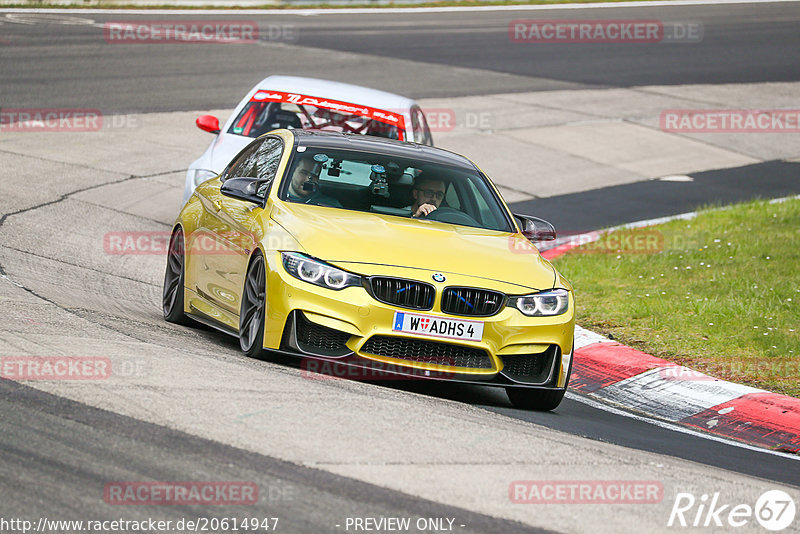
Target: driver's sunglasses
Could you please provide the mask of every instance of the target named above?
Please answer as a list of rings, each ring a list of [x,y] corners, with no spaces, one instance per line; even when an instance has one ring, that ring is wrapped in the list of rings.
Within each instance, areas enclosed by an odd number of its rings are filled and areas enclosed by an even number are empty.
[[[420,189],[417,191],[419,191],[425,196],[429,198],[434,197],[438,200],[442,200],[446,194],[442,191],[433,190],[427,189]]]

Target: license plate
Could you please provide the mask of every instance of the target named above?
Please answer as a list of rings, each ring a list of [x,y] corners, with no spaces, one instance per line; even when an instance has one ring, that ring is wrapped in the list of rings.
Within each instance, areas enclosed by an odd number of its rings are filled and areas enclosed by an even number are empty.
[[[483,322],[477,321],[451,319],[405,312],[394,312],[394,318],[393,331],[417,334],[434,337],[475,341],[481,341],[483,332]]]

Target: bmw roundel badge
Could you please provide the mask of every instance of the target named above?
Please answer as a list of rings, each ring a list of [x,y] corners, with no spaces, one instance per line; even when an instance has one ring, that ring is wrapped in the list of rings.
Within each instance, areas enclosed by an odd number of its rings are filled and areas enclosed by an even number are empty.
[[[443,282],[447,279],[446,278],[442,273],[435,273],[432,275],[432,279],[436,282]]]

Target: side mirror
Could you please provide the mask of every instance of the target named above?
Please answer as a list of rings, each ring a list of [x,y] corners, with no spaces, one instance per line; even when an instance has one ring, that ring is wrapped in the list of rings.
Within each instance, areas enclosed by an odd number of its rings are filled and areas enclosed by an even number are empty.
[[[529,241],[551,241],[556,239],[556,231],[553,225],[547,221],[536,217],[518,214],[513,215],[521,223],[522,229],[522,233]]]
[[[231,178],[226,180],[221,186],[220,191],[223,195],[240,200],[256,203],[261,205],[266,197],[266,190],[270,181],[245,177],[243,178]]]
[[[219,134],[220,132],[219,120],[215,117],[211,115],[204,115],[196,118],[196,124],[198,128],[207,132],[215,134]]]

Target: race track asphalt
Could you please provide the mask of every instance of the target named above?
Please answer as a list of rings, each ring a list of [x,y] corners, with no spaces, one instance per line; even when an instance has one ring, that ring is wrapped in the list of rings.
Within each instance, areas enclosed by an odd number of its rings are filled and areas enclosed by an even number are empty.
[[[273,72],[318,77],[379,88],[416,98],[445,97],[559,89],[796,81],[800,76],[795,52],[800,48],[800,10],[794,2],[645,8],[623,7],[613,9],[439,13],[299,15],[278,14],[205,16],[205,20],[253,20],[259,24],[263,40],[259,45],[241,44],[221,45],[145,44],[108,44],[104,39],[103,24],[110,21],[163,20],[202,20],[198,15],[98,14],[79,12],[61,17],[78,18],[67,23],[49,23],[39,15],[11,14],[18,23],[4,21],[2,27],[0,77],[3,81],[2,107],[36,107],[45,102],[54,107],[99,107],[105,114],[231,108],[240,100],[242,91]],[[509,24],[516,19],[604,19],[651,20],[699,25],[704,32],[700,43],[593,43],[588,45],[555,43],[517,43],[509,40]]]

